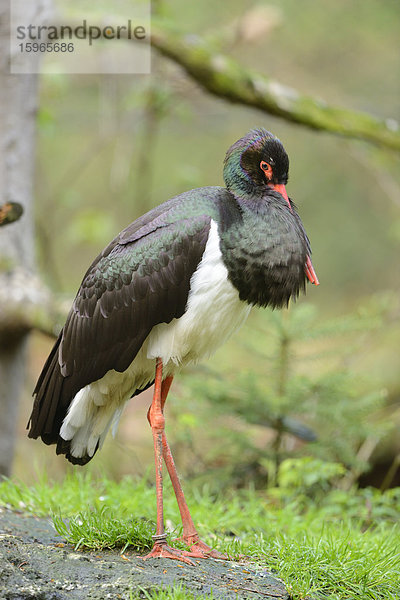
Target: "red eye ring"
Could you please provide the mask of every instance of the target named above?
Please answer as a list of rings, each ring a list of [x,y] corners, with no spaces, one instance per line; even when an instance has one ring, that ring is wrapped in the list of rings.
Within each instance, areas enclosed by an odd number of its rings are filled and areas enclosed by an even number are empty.
[[[260,164],[260,168],[265,174],[268,180],[269,180],[272,178],[273,174],[273,170],[271,165],[265,161],[261,161]]]

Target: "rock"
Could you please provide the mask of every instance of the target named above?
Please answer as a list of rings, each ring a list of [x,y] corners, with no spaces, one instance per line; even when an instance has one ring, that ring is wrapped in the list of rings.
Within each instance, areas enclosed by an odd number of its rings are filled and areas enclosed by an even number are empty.
[[[266,600],[288,599],[288,595],[282,583],[266,571],[259,569],[245,561],[195,560],[196,567],[167,559],[149,559],[145,562],[135,553],[126,551],[122,557],[118,550],[95,552],[74,551],[71,546],[62,544],[49,519],[20,514],[4,508],[0,513],[0,600],[129,600],[136,597],[145,598],[145,593],[157,589],[175,586],[180,584],[199,598],[212,593],[214,598],[229,600],[262,598]]]

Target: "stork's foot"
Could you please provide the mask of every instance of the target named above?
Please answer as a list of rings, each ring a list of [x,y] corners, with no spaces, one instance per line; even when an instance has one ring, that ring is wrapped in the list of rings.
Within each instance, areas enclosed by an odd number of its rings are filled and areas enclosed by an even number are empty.
[[[162,537],[162,539],[156,540],[152,549],[147,555],[143,557],[143,560],[156,557],[173,559],[182,561],[189,565],[194,566],[193,561],[188,558],[188,553],[171,547],[167,543],[165,537]]]
[[[198,535],[185,536],[185,534],[176,540],[178,541],[182,541],[190,547],[190,551],[187,552],[186,555],[195,558],[201,558],[205,559],[210,558],[225,560],[229,560],[228,556],[214,549],[213,549],[200,539]]]

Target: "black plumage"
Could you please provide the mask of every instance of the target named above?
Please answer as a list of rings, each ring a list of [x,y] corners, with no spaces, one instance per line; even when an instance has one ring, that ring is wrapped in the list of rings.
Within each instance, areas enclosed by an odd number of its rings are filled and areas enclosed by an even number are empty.
[[[85,275],[66,322],[37,382],[34,392],[35,401],[30,423],[29,438],[41,436],[43,441],[49,444],[57,442],[61,425],[71,400],[79,390],[88,384],[101,378],[111,369],[122,372],[128,368],[154,325],[180,317],[184,312],[189,291],[190,278],[199,263],[206,244],[210,221],[209,216],[199,216],[184,223],[182,228],[182,221],[164,226],[162,239],[157,235],[158,229],[147,224],[145,233],[124,230],[102,253],[94,262]],[[185,242],[180,244],[179,237],[185,234]],[[65,444],[58,447],[62,452],[67,448]]]
[[[305,265],[311,253],[309,242],[294,204],[274,189],[259,166],[260,160],[268,161],[275,166],[276,184],[287,183],[289,161],[279,140],[264,130],[254,130],[231,147],[227,154],[224,172],[227,188],[215,187],[200,188],[180,195],[151,210],[126,228],[108,245],[87,270],[63,328],[44,366],[34,391],[35,400],[30,420],[29,438],[40,437],[47,444],[57,443],[57,453],[63,453],[72,463],[85,464],[93,455],[73,456],[69,440],[60,437],[60,429],[75,395],[84,387],[103,378],[110,371],[124,372],[130,366],[154,327],[181,317],[185,312],[191,287],[191,279],[202,259],[209,235],[211,222],[217,222],[220,249],[229,280],[238,292],[240,300],[251,305],[283,307],[304,288],[306,280]],[[153,383],[151,379],[138,387],[132,382],[131,396],[135,395]]]

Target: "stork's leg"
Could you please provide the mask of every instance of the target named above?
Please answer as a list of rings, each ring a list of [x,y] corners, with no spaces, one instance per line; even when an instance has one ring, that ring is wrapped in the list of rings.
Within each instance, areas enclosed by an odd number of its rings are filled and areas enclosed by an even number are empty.
[[[211,548],[200,539],[192,519],[177,472],[172,454],[166,438],[165,431],[162,432],[162,447],[163,455],[176,497],[183,525],[183,532],[181,538],[192,549],[186,555],[199,558],[210,558],[228,559],[227,556]],[[161,411],[164,412],[164,407],[173,377],[171,376],[162,381],[161,392]]]
[[[148,417],[152,430],[154,445],[156,476],[157,514],[157,524],[156,535],[153,537],[154,541],[154,545],[150,553],[143,558],[156,557],[156,556],[181,560],[189,564],[194,564],[191,560],[185,556],[185,553],[171,547],[167,544],[164,526],[163,507],[163,488],[162,469],[163,447],[163,440],[165,421],[162,409],[161,393],[162,387],[162,360],[157,358],[153,401],[148,413]]]

